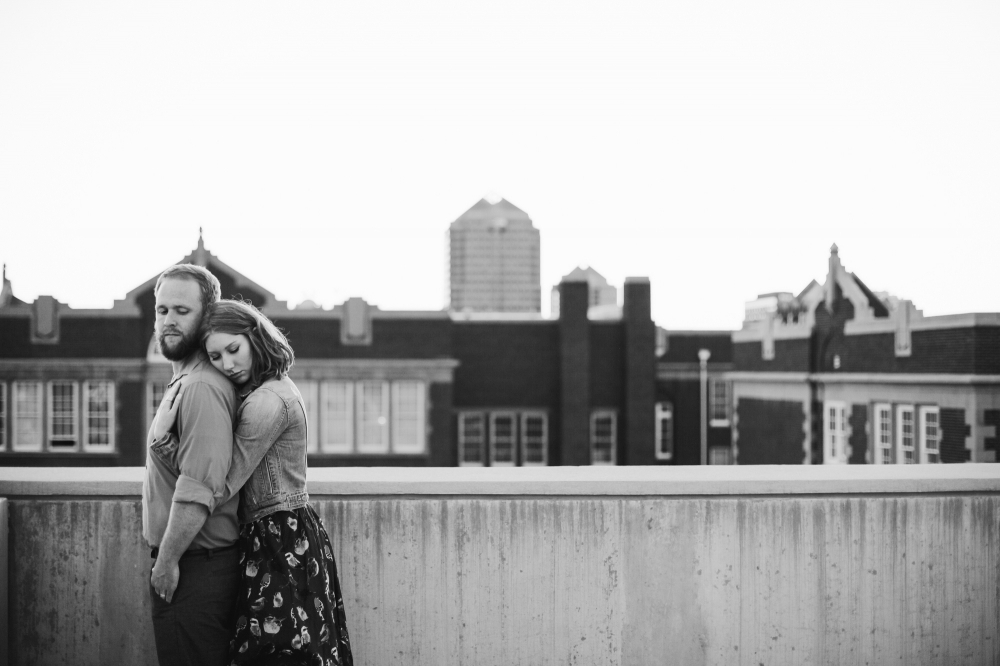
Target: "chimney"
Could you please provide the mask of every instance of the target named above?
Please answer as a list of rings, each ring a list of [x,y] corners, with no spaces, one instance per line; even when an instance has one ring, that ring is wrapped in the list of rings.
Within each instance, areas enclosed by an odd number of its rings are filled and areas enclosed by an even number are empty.
[[[655,401],[656,329],[651,317],[651,284],[647,277],[629,277],[625,279],[623,311],[625,388],[622,432],[625,440],[619,447],[619,457],[618,464],[647,465],[657,464],[654,445],[655,427],[654,419]]]
[[[560,352],[560,458],[555,464],[568,465],[591,465],[590,444],[590,348],[588,311],[589,299],[588,283],[584,280],[565,279],[559,284],[560,300],[559,322]]]

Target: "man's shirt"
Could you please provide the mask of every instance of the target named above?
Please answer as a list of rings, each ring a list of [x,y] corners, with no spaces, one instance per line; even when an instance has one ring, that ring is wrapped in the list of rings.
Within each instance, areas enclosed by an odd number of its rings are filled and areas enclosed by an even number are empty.
[[[239,500],[238,495],[220,506],[232,457],[234,420],[238,404],[234,385],[211,365],[203,351],[199,350],[187,359],[171,380],[171,385],[183,379],[181,401],[174,429],[177,436],[164,443],[152,443],[152,427],[147,437],[147,453],[143,494],[143,535],[150,547],[159,547],[164,534],[173,502],[192,502],[205,506],[209,512],[207,520],[188,548],[217,548],[235,543],[239,533],[237,514]]]

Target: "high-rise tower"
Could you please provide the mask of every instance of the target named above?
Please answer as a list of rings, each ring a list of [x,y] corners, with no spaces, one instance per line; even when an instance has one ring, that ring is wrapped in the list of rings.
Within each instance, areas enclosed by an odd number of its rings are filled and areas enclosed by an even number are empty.
[[[494,202],[482,199],[452,223],[448,231],[449,251],[449,309],[457,311],[526,312],[540,312],[541,299],[539,246],[540,240],[539,233],[526,213],[502,198]]]

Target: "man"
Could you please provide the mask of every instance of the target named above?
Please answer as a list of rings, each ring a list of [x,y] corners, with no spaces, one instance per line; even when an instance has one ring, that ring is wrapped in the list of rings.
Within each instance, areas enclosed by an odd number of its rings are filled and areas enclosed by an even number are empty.
[[[219,281],[203,267],[183,263],[164,270],[155,287],[155,334],[161,353],[172,363],[173,375],[170,387],[181,381],[181,391],[169,391],[179,403],[174,430],[177,438],[152,440],[152,428],[147,438],[147,458],[143,492],[143,532],[155,560],[151,573],[153,626],[160,666],[185,664],[225,665],[233,630],[232,613],[239,586],[237,496],[220,506],[233,447],[233,420],[238,406],[234,386],[212,366],[202,350],[197,331],[209,305],[220,299]]]

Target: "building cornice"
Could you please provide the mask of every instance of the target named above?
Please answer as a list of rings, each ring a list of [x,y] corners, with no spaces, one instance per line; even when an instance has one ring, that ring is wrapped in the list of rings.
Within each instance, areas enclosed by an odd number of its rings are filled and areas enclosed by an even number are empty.
[[[454,370],[458,367],[459,361],[455,359],[333,359],[297,358],[289,374],[293,380],[419,380],[436,383],[449,383],[453,381]]]
[[[809,381],[811,375],[807,372],[765,372],[735,371],[725,373],[725,379],[732,381],[783,383],[803,383]]]
[[[725,373],[725,379],[733,381],[787,383],[796,383],[813,382],[829,384],[837,383],[888,384],[923,385],[931,384],[944,385],[1000,385],[1000,375],[990,374],[905,373],[816,373],[794,372],[758,372],[736,371]]]
[[[919,317],[911,319],[908,326],[910,331],[917,331],[955,329],[979,327],[1000,327],[1000,313],[964,313],[960,314],[926,317]],[[898,324],[894,318],[880,318],[867,321],[846,321],[844,331],[845,335],[856,335],[886,333],[895,333]]]

